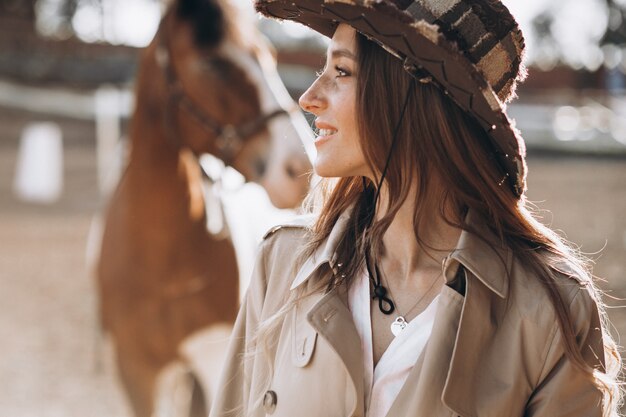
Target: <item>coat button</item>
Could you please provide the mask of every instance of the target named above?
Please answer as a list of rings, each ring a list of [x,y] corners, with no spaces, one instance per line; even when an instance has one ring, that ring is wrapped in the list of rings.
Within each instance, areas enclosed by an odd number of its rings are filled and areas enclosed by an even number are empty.
[[[267,414],[272,414],[275,410],[277,402],[277,396],[275,392],[271,390],[269,390],[264,394],[263,405],[264,409]]]

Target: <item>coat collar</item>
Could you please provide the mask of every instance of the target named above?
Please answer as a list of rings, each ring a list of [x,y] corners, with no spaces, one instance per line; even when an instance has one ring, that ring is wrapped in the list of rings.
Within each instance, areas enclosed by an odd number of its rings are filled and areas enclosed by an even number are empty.
[[[509,278],[513,262],[513,252],[500,241],[487,226],[487,221],[474,212],[470,210],[466,217],[466,223],[477,232],[473,233],[463,230],[455,249],[444,259],[444,272],[449,283],[454,277],[454,272],[458,269],[453,267],[456,263],[460,264],[492,291],[502,298],[507,297],[509,285]]]
[[[337,248],[347,228],[352,212],[352,207],[340,215],[329,235],[326,239],[316,250],[312,255],[308,257],[300,268],[290,288],[292,290],[296,288],[308,280],[322,265],[329,264],[331,268],[335,268],[337,260]]]
[[[444,273],[447,283],[454,279],[457,264],[461,264],[482,282],[486,286],[500,297],[505,298],[508,292],[509,276],[512,267],[513,257],[512,251],[499,240],[487,226],[487,222],[478,215],[470,210],[467,215],[466,220],[469,226],[476,230],[476,234],[463,230],[455,249],[444,260]],[[349,207],[338,219],[326,240],[322,243],[312,255],[308,257],[298,271],[291,287],[291,291],[305,282],[322,266],[327,264],[334,270],[341,261],[337,256],[337,248],[348,226],[352,213],[353,207]]]

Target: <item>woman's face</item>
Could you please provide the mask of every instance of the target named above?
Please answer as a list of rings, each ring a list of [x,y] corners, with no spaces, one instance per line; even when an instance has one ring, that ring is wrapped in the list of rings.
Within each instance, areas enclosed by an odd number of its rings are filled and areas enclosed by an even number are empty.
[[[369,169],[360,146],[356,118],[356,88],[357,84],[356,71],[356,32],[350,25],[340,24],[333,37],[327,51],[326,64],[322,72],[317,79],[301,97],[299,103],[304,110],[316,116],[315,125],[318,130],[315,141],[317,152],[317,157],[314,163],[315,172],[322,177],[369,176]]]

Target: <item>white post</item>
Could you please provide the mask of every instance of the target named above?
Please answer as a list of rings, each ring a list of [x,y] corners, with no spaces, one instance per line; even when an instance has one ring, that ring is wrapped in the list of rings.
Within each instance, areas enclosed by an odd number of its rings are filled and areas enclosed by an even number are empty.
[[[63,154],[62,133],[60,128],[57,124],[50,122],[37,122],[28,124],[23,131],[20,140],[16,169],[13,186],[13,190],[19,199],[28,202],[47,204],[56,202],[60,198],[63,187]]]

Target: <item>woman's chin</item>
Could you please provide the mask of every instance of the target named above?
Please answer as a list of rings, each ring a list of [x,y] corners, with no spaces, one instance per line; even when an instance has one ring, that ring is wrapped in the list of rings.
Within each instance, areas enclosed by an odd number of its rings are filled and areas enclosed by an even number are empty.
[[[339,177],[343,176],[340,169],[338,171],[336,164],[324,163],[323,161],[319,161],[319,157],[315,162],[313,166],[315,174],[319,176],[324,178]]]
[[[353,177],[354,176],[363,176],[357,170],[345,168],[341,169],[335,164],[319,163],[315,162],[314,165],[314,171],[317,176],[325,178]]]
[[[337,177],[341,175],[336,175],[334,171],[333,170],[329,170],[322,168],[318,168],[314,166],[314,171],[317,176],[324,178],[328,178]]]
[[[359,176],[366,175],[365,173],[369,171],[364,157],[357,149],[356,151],[339,147],[331,150],[330,148],[318,150],[313,166],[315,173],[321,177],[331,178]]]

